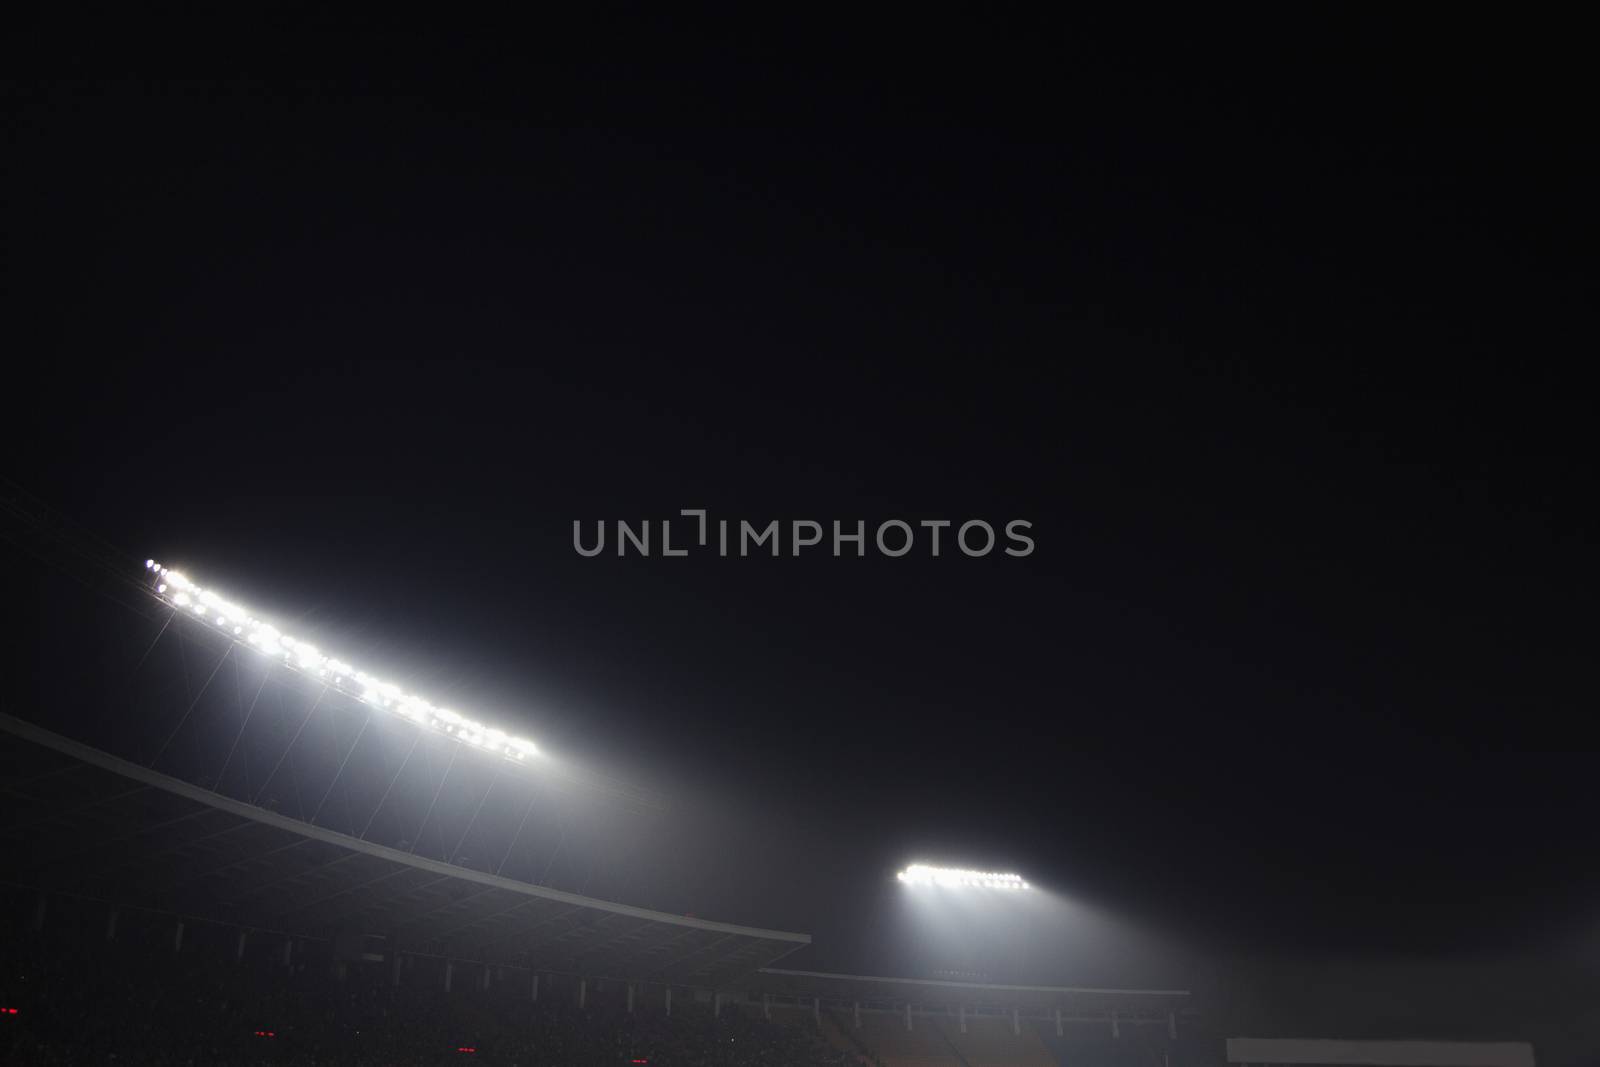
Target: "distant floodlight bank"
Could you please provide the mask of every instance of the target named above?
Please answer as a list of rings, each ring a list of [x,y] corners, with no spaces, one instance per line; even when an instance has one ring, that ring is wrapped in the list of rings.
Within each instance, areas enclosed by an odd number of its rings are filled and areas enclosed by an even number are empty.
[[[896,877],[901,882],[913,885],[934,885],[948,887],[971,887],[1010,890],[1025,890],[1032,887],[1020,876],[1015,874],[937,867],[921,864],[914,864],[899,872]]]

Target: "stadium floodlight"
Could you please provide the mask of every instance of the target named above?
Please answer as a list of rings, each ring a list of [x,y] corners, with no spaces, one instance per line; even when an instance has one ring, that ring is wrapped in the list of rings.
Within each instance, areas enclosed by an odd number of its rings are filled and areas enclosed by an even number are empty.
[[[996,889],[1012,891],[1030,889],[1030,885],[1019,875],[1012,873],[987,872],[963,869],[935,867],[923,864],[914,864],[897,873],[898,880],[909,885],[931,885],[943,887]]]
[[[318,679],[368,705],[407,719],[420,727],[513,762],[523,762],[540,752],[533,742],[476,721],[450,709],[437,707],[418,695],[406,693],[398,685],[376,677],[283,632],[240,605],[194,583],[184,575],[152,559],[145,562],[156,596],[178,609],[189,609],[197,619],[209,622],[271,660]]]

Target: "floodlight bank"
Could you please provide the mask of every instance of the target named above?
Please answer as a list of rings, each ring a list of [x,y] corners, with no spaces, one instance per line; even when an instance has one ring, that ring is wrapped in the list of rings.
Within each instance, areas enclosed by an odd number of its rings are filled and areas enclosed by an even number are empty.
[[[403,691],[398,685],[374,676],[338,658],[324,654],[312,644],[297,639],[262,620],[246,608],[194,583],[182,574],[152,559],[144,561],[157,597],[240,642],[249,644],[261,655],[312,676],[370,706],[387,711],[480,750],[519,763],[539,753],[535,743],[484,724],[446,708],[437,707],[420,696]]]
[[[934,885],[952,887],[973,887],[1009,890],[1025,890],[1032,887],[1020,876],[1015,874],[937,867],[921,864],[914,864],[897,873],[897,879],[902,882],[915,885]]]

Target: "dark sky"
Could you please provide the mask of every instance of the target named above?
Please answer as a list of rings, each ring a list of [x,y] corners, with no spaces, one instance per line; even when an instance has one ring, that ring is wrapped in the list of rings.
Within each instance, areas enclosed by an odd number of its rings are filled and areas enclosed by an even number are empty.
[[[172,29],[39,23],[16,34],[6,83],[8,319],[5,475],[132,555],[165,558],[349,652],[394,667],[427,694],[518,723],[555,753],[671,793],[706,829],[705,910],[831,933],[833,958],[858,967],[896,865],[926,855],[1010,867],[1170,943],[1396,951],[1539,946],[1583,928],[1595,884],[1592,475],[1595,152],[1582,101],[1593,87],[1561,31],[1378,23],[996,24],[976,11],[940,25],[636,25],[595,35],[542,25],[453,39],[431,26],[292,25],[276,16]],[[691,506],[731,520],[1031,520],[1031,557],[579,558],[572,521],[667,519]]]

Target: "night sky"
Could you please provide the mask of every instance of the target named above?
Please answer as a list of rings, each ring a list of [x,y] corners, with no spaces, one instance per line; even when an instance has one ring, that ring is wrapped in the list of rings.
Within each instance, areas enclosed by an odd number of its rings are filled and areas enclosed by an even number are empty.
[[[595,36],[545,25],[452,40],[428,26],[289,25],[276,17],[175,29],[35,24],[7,44],[5,477],[133,557],[165,559],[437,698],[519,726],[560,756],[663,791],[697,833],[699,914],[814,931],[818,966],[892,969],[893,870],[924,857],[1013,869],[1106,917],[1059,977],[1097,979],[1146,949],[1378,953],[1549,950],[1591,935],[1595,866],[1592,475],[1595,152],[1576,45],[1493,27],[1361,23],[1177,24],[1131,32],[1097,23],[993,25],[976,12],[941,25],[729,25],[704,33],[650,20]],[[663,520],[696,506],[733,521],[1029,520],[1033,555],[833,558],[826,544],[795,557],[580,558],[572,522]]]

